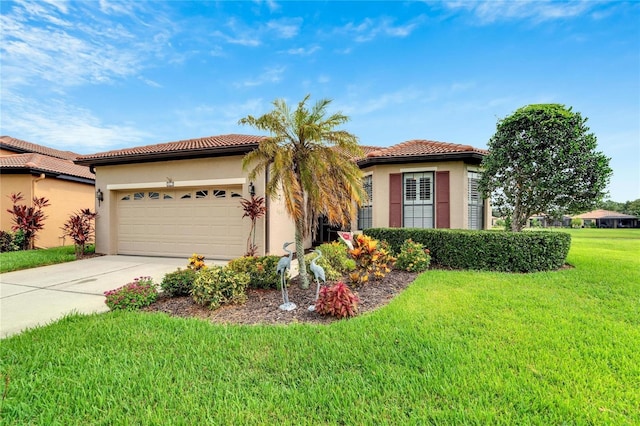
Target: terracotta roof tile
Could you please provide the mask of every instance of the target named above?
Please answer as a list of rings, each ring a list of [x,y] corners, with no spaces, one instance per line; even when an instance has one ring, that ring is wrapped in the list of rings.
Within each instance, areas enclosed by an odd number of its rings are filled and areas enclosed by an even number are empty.
[[[47,147],[22,140],[14,138],[10,136],[0,136],[0,147],[12,151],[19,153],[36,153],[66,160],[73,160],[80,155],[70,151],[63,151]]]
[[[233,134],[212,136],[151,145],[115,150],[87,155],[82,155],[77,158],[78,161],[83,161],[95,159],[120,158],[132,156],[151,155],[155,154],[190,151],[207,150],[218,148],[240,147],[247,145],[258,144],[264,137],[260,136]]]
[[[62,159],[36,153],[26,153],[4,156],[0,156],[0,171],[11,169],[19,169],[32,170],[40,172],[47,172],[61,175],[65,175],[94,180],[95,176],[90,171],[88,167],[74,164],[72,160],[68,159]]]
[[[466,152],[474,152],[484,154],[489,153],[486,150],[475,148],[469,145],[465,145],[425,140],[410,140],[392,146],[388,148],[379,148],[368,153],[366,158],[379,157],[396,157],[419,156],[435,154],[461,153]]]

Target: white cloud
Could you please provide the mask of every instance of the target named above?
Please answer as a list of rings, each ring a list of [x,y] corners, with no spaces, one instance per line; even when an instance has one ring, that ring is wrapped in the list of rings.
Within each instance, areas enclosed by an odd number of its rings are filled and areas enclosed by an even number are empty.
[[[518,1],[504,0],[493,0],[480,2],[462,1],[454,1],[442,3],[444,7],[451,10],[465,10],[474,14],[482,25],[500,21],[518,19],[527,19],[536,22],[540,22],[559,19],[571,18],[577,16],[583,15],[593,9],[600,2],[583,0],[577,1],[557,2],[534,0],[522,0]]]
[[[415,101],[423,96],[423,92],[413,87],[409,87],[367,98],[355,93],[363,90],[360,84],[358,87],[351,87],[350,99],[349,103],[340,105],[339,108],[342,112],[348,115],[363,115],[393,107]]]
[[[357,42],[367,42],[381,36],[404,38],[408,36],[416,29],[417,29],[423,20],[423,16],[419,16],[403,24],[395,24],[393,19],[384,17],[375,19],[367,18],[358,24],[351,22],[344,26],[335,30],[335,32],[349,35]]]
[[[262,85],[268,83],[276,83],[282,81],[282,76],[286,69],[284,66],[267,68],[258,76],[254,78],[248,79],[241,82],[235,83],[235,87],[253,87]]]
[[[225,26],[229,29],[225,31],[217,30],[212,33],[213,36],[221,38],[228,43],[241,45],[249,47],[256,47],[263,44],[263,40],[269,36],[284,39],[289,39],[298,35],[302,24],[302,18],[284,18],[276,20],[272,20],[256,26],[239,21],[237,18],[233,17],[228,20]]]
[[[319,45],[315,45],[307,48],[299,47],[301,48],[292,48],[287,50],[286,53],[291,55],[304,56],[309,56],[321,49]]]
[[[21,97],[3,90],[3,131],[14,137],[63,150],[69,150],[80,153],[90,153],[111,148],[115,146],[122,146],[139,144],[148,135],[125,123],[117,124],[107,124],[98,119],[87,109],[68,104],[59,99],[49,100],[45,103],[35,99]]]
[[[241,132],[238,124],[238,120],[248,115],[262,115],[269,106],[260,98],[252,98],[240,103],[225,103],[221,105],[202,104],[190,109],[175,111],[177,122],[183,127],[187,128],[195,135],[207,135],[233,133]]]

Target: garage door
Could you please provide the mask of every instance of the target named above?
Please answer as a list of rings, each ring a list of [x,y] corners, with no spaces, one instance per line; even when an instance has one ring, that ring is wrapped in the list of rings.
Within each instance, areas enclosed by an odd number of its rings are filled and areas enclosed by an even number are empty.
[[[245,245],[249,230],[250,221],[242,218],[243,211],[240,204],[242,186],[166,190],[162,189],[138,191],[117,192],[117,223],[118,253],[132,255],[169,256],[189,257],[194,253],[202,254],[209,258],[229,259],[243,255],[246,249]]]

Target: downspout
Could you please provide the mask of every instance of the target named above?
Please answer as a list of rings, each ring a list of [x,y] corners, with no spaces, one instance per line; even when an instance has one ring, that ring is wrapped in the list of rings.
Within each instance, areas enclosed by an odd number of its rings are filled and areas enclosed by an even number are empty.
[[[265,193],[265,206],[266,210],[265,217],[265,246],[264,251],[265,249],[265,255],[270,255],[270,198],[266,195],[266,190],[268,179],[269,168],[267,167],[265,170],[265,179],[264,183]]]

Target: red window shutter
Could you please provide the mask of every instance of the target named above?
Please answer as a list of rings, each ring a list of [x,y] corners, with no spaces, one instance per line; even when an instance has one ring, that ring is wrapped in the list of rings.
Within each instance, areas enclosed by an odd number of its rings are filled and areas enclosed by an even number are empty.
[[[450,228],[450,188],[449,171],[440,171],[436,173],[435,187],[436,195],[436,228]]]
[[[390,192],[389,197],[389,227],[402,227],[402,174],[389,174],[389,188]]]

